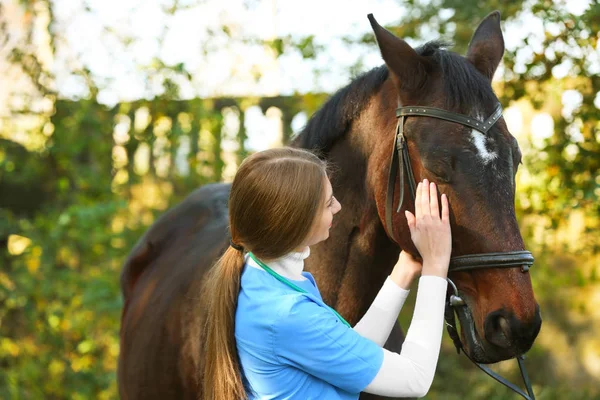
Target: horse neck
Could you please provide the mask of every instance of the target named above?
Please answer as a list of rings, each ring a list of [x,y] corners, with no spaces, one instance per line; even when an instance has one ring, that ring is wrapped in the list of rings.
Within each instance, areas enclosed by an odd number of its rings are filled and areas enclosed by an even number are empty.
[[[389,112],[382,113],[382,107],[391,108],[391,116],[395,107],[394,102],[390,102],[388,98],[396,99],[389,92],[393,87],[387,88],[385,84],[381,92],[375,95],[371,103],[352,124],[348,133],[333,146],[327,158],[335,165],[337,171],[332,178],[335,193],[342,204],[342,210],[336,218],[339,222],[332,231],[328,244],[318,247],[319,259],[325,261],[326,265],[321,276],[325,282],[324,298],[352,323],[356,323],[368,309],[397,260],[399,247],[389,239],[384,229],[377,201],[380,196],[381,188],[385,188],[387,175],[381,176],[381,165],[389,165],[389,154],[392,144],[387,145],[386,139],[393,136],[393,125],[389,128],[386,116]]]

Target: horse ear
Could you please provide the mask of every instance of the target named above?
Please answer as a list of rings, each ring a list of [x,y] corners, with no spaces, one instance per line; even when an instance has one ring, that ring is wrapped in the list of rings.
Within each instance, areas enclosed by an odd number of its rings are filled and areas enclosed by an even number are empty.
[[[372,14],[368,14],[368,18],[371,24],[373,30],[382,56],[391,74],[392,79],[400,92],[414,90],[422,85],[427,76],[424,59],[407,43],[390,32],[378,24]]]
[[[483,74],[491,81],[496,70],[503,56],[504,50],[504,41],[500,23],[500,11],[494,11],[487,16],[480,24],[473,35],[467,51],[467,59]]]

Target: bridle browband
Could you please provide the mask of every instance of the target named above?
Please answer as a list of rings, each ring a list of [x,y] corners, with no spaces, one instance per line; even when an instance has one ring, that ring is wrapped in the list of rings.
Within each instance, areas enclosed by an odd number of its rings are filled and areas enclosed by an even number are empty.
[[[399,244],[393,229],[392,211],[396,179],[399,175],[399,184],[400,196],[396,212],[400,211],[404,201],[405,177],[413,202],[415,198],[416,185],[404,132],[404,123],[407,116],[429,117],[457,123],[474,129],[485,135],[502,115],[502,106],[498,103],[492,114],[484,121],[471,117],[437,108],[420,106],[399,106],[396,110],[396,116],[398,120],[392,153],[387,189],[385,217],[386,221],[386,229],[390,238]],[[467,271],[494,268],[509,268],[520,267],[523,273],[528,272],[534,261],[533,255],[528,251],[515,251],[475,254],[452,257],[450,261],[449,272]],[[467,305],[460,296],[455,284],[449,278],[448,280],[453,290],[446,305],[445,318],[448,332],[458,352],[463,348],[456,325],[454,312],[464,313]],[[524,356],[520,355],[517,358],[522,377],[526,387],[527,393],[517,386],[506,380],[484,365],[476,362],[463,351],[464,354],[475,364],[487,374],[528,400],[536,400],[526,371],[523,362]]]

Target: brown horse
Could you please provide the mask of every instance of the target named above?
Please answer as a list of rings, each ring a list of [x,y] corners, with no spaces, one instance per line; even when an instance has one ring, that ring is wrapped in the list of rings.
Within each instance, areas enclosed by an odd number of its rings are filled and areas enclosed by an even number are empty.
[[[328,240],[313,247],[306,266],[316,278],[325,301],[336,309],[353,325],[366,311],[396,261],[401,248],[419,256],[411,241],[403,212],[393,213],[391,224],[385,222],[387,182],[396,121],[394,111],[398,105],[436,107],[482,120],[494,112],[498,101],[491,87],[491,79],[503,55],[504,47],[498,12],[489,15],[474,32],[466,57],[447,51],[441,43],[431,42],[415,50],[371,20],[385,65],[366,73],[332,96],[311,119],[291,145],[317,150],[337,168],[332,178],[335,195],[343,205]],[[131,252],[122,272],[122,288],[125,301],[121,330],[121,350],[118,375],[120,394],[123,399],[196,399],[200,392],[198,372],[202,362],[201,328],[203,317],[203,300],[199,289],[205,273],[228,244],[227,183],[203,186],[156,221]],[[413,173],[417,180],[427,178],[439,184],[439,189],[450,197],[453,238],[453,256],[525,250],[514,212],[515,174],[521,159],[518,145],[501,117],[485,135],[457,123],[437,118],[413,117],[405,119],[404,130]],[[478,362],[491,363],[517,356],[530,348],[541,326],[539,308],[535,301],[529,274],[514,268],[488,268],[450,273],[468,307],[461,332],[465,352]],[[397,327],[385,347],[399,352],[403,337]],[[394,203],[398,206],[400,188],[409,193],[409,182],[405,178],[403,188],[396,181]],[[413,210],[414,203],[406,194],[400,208]],[[376,397],[362,394],[362,399]]]

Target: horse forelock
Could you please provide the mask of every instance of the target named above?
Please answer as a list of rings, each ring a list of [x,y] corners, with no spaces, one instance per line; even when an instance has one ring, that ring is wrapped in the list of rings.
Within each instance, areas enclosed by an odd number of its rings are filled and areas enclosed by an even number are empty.
[[[431,61],[435,68],[439,69],[443,81],[442,85],[443,103],[439,105],[447,110],[476,117],[490,114],[498,101],[494,93],[489,80],[470,62],[464,57],[447,49],[451,44],[444,41],[432,41],[415,49],[418,54]]]

